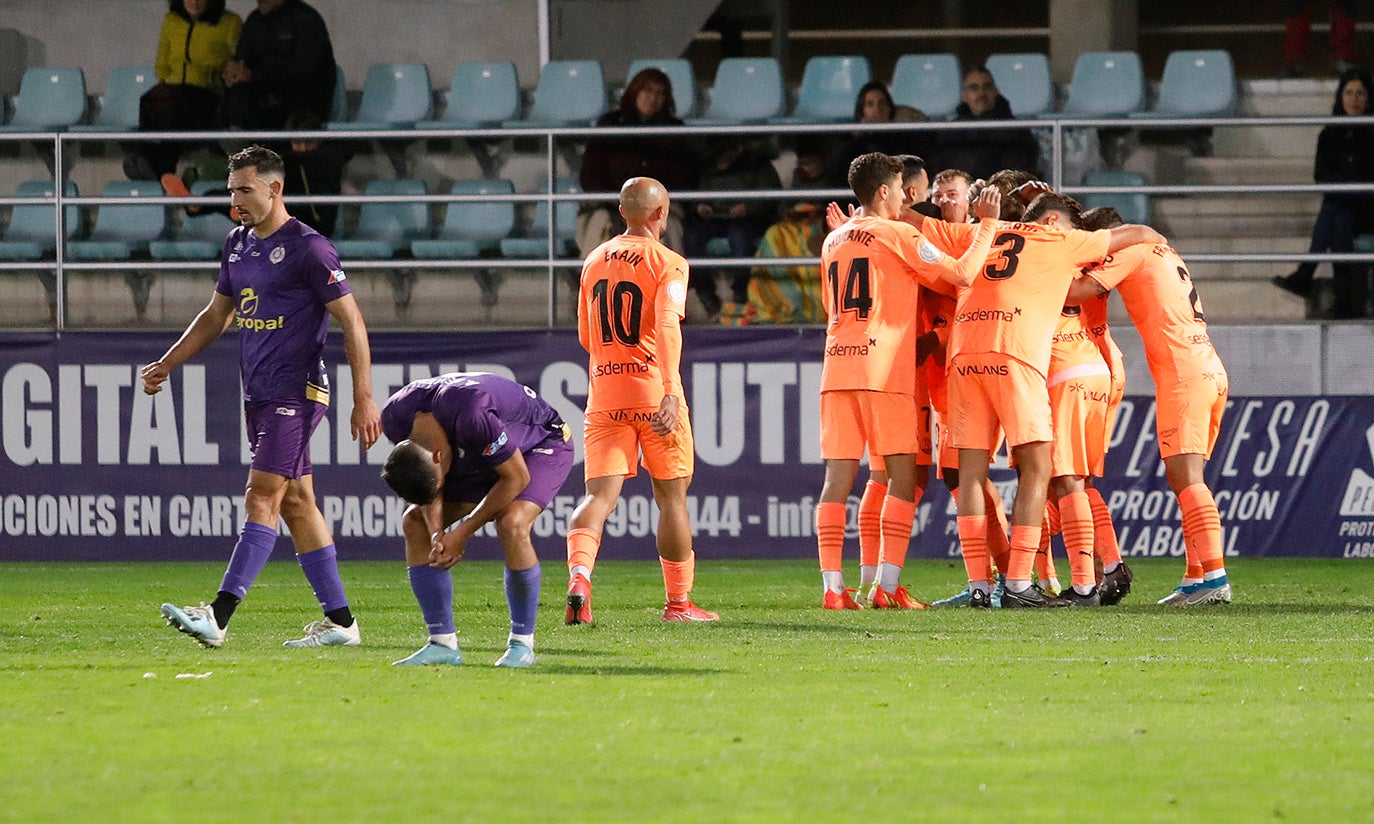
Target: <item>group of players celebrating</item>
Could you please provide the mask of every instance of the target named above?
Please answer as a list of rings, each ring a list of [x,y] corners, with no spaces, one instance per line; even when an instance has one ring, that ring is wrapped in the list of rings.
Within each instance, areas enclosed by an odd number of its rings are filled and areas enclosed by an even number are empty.
[[[861,206],[846,217],[834,203],[827,212],[831,230],[822,247],[822,286],[828,321],[821,389],[821,450],[827,473],[815,516],[826,609],[925,608],[899,584],[916,507],[933,466],[956,497],[958,534],[968,579],[967,589],[934,605],[1007,608],[1112,605],[1129,593],[1133,576],[1119,553],[1109,510],[1092,482],[1101,475],[1116,408],[1124,394],[1124,361],[1107,328],[1106,294],[1116,288],[1140,334],[1156,389],[1156,430],[1168,482],[1180,502],[1187,566],[1179,586],[1158,603],[1184,606],[1229,603],[1219,513],[1202,473],[1217,436],[1227,394],[1227,374],[1210,341],[1200,300],[1184,263],[1161,235],[1146,226],[1126,225],[1111,207],[1088,210],[1025,173],[1007,169],[976,185],[967,199],[948,195],[942,183],[968,184],[968,175],[950,169],[936,176],[941,220],[916,209],[926,198],[926,173],[920,159],[871,153],[853,160],[848,180]],[[871,472],[859,504],[860,588],[846,588],[841,566],[848,498],[866,450]],[[1004,439],[1019,477],[1009,528],[987,468]],[[1060,591],[1047,548],[1054,532],[1061,532],[1071,565],[1071,585]]]
[[[1160,602],[1188,606],[1230,602],[1217,507],[1201,476],[1226,402],[1227,376],[1207,337],[1202,308],[1185,266],[1161,235],[1144,226],[1124,225],[1112,209],[1090,210],[1019,172],[1001,172],[969,193],[969,177],[952,169],[935,177],[940,219],[927,215],[927,174],[919,158],[870,153],[854,159],[847,177],[860,206],[847,216],[833,203],[821,263],[827,324],[820,407],[825,480],[815,515],[826,609],[925,608],[900,583],[916,507],[933,467],[955,493],[968,588],[936,605],[1037,607],[1115,604],[1130,591],[1131,572],[1119,556],[1109,511],[1095,489],[1116,405],[1125,391],[1122,358],[1107,330],[1106,292],[1116,288],[1141,333],[1157,392],[1159,446],[1183,515],[1187,568],[1178,589]],[[161,607],[166,622],[207,648],[223,645],[230,619],[273,551],[279,518],[287,521],[299,560],[325,614],[287,647],[356,646],[362,639],[338,573],[333,539],[315,501],[308,443],[328,404],[327,374],[320,357],[331,316],[340,320],[353,379],[352,435],[369,448],[383,432],[395,445],[381,476],[410,505],[403,516],[406,564],[430,639],[400,666],[460,664],[450,571],[480,528],[492,523],[503,549],[511,634],[497,667],[531,667],[541,575],[530,529],[565,481],[575,460],[569,426],[530,388],[489,373],[453,373],[414,381],[393,394],[381,410],[372,400],[367,332],[332,244],[290,216],[282,199],[283,163],[274,152],[253,146],[230,158],[229,189],[241,223],[226,239],[216,293],[174,346],[142,371],[145,392],[158,393],[174,368],[210,344],[237,318],[274,317],[276,324],[239,323],[245,410],[253,456],[245,497],[247,518],[218,591],[211,604]],[[589,387],[585,420],[585,493],[568,523],[566,624],[592,624],[592,576],[603,530],[627,479],[645,466],[659,512],[656,537],[665,586],[665,622],[711,622],[719,617],[691,602],[696,565],[686,497],[694,469],[694,446],[680,370],[688,261],[659,241],[669,216],[669,192],[653,178],[631,178],[619,193],[626,231],[593,250],[583,263],[577,308],[579,341],[589,354]],[[870,474],[859,506],[860,592],[846,587],[841,568],[848,498],[866,452]],[[1004,437],[1020,477],[1009,524],[987,470]],[[1059,592],[1046,549],[1053,531],[1062,531],[1072,567],[1071,586]]]

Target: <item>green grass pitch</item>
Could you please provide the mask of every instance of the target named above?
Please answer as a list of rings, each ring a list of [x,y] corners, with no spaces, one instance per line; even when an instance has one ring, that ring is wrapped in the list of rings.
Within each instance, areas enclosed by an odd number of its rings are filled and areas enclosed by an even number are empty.
[[[1237,603],[1192,611],[1154,607],[1181,572],[1181,561],[1138,561],[1135,591],[1121,607],[1070,611],[823,612],[814,562],[714,562],[700,561],[696,600],[723,615],[718,625],[664,625],[658,564],[605,562],[596,574],[595,627],[562,627],[563,564],[546,561],[535,670],[506,672],[490,666],[504,647],[507,622],[498,564],[474,561],[454,570],[464,667],[401,669],[388,665],[422,645],[425,633],[400,563],[345,563],[342,569],[364,636],[359,649],[290,650],[279,645],[318,612],[300,571],[290,562],[271,563],[233,622],[225,648],[205,651],[163,624],[157,606],[208,599],[223,572],[220,564],[0,564],[0,822],[667,822],[876,820],[945,821],[1369,821],[1374,813],[1374,573],[1359,561],[1237,560],[1230,566]],[[917,595],[930,600],[956,590],[962,570],[948,561],[910,564],[904,579]]]

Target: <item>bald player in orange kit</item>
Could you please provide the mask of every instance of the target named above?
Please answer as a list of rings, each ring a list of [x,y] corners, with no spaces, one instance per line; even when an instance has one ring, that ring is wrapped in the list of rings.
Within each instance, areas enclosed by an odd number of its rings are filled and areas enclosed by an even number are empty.
[[[570,578],[565,622],[569,624],[591,623],[591,577],[605,522],[617,504],[625,478],[634,476],[641,451],[660,513],[656,537],[667,597],[662,620],[673,622],[718,621],[718,614],[700,609],[690,601],[696,563],[686,499],[694,468],[694,447],[680,373],[681,330],[688,284],[688,261],[659,242],[669,214],[669,195],[663,184],[649,177],[627,179],[620,192],[620,212],[628,225],[624,233],[601,244],[588,255],[582,270],[577,311],[579,341],[590,354],[589,387],[584,425],[586,495],[573,512],[566,541]]]

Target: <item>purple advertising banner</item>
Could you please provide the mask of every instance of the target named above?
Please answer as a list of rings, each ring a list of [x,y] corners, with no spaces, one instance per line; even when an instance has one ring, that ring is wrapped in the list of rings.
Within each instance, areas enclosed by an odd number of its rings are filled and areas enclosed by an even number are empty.
[[[0,335],[0,560],[220,560],[227,559],[242,521],[241,500],[249,462],[240,401],[236,339],[231,333],[174,373],[165,392],[148,397],[139,389],[138,370],[176,340],[173,333],[80,333]],[[823,332],[814,328],[710,329],[686,328],[683,370],[698,454],[690,504],[697,551],[704,558],[814,558],[813,508],[823,475],[818,446],[818,390]],[[1374,558],[1374,397],[1255,397],[1232,399],[1207,476],[1218,500],[1228,555]],[[379,403],[407,381],[453,370],[498,372],[521,381],[553,404],[574,428],[578,462],[561,493],[535,525],[535,545],[545,560],[562,558],[567,520],[582,490],[581,410],[587,388],[586,359],[571,329],[466,333],[374,333],[373,384]],[[391,445],[383,441],[364,455],[349,435],[351,380],[338,336],[332,336],[326,354],[335,402],[312,442],[316,493],[343,555],[354,558],[400,559],[402,504],[377,476]],[[1124,556],[1182,557],[1178,507],[1164,480],[1154,435],[1153,398],[1130,396],[1122,405],[1101,487],[1115,518]],[[642,470],[606,526],[603,557],[652,559],[656,511]],[[919,506],[911,550],[913,557],[956,557],[957,536],[948,492],[935,480]],[[471,558],[500,558],[491,529],[468,550]],[[1010,502],[1016,479],[1003,460],[993,474]],[[852,497],[850,538],[856,537]]]

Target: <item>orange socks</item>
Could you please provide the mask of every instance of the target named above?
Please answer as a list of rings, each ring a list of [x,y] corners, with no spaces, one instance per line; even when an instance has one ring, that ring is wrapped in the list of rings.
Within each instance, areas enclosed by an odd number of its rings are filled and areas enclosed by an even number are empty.
[[[660,558],[668,601],[685,601],[693,590],[695,555],[693,551],[685,561],[670,561],[661,557]]]
[[[881,542],[880,563],[893,565],[899,568],[904,567],[917,504],[888,495],[884,498],[881,515]]]
[[[820,566],[822,572],[839,572],[842,568],[842,557],[846,519],[845,503],[831,502],[817,504],[815,514]]]
[[[1071,566],[1071,583],[1082,591],[1089,590],[1095,585],[1094,554],[1094,524],[1092,507],[1086,492],[1078,492],[1060,497],[1059,510],[1063,536]]]
[[[1031,581],[1035,556],[1039,548],[1042,526],[1028,526],[1012,525],[1010,534],[1011,558],[1006,575],[1007,581]]]
[[[1057,571],[1054,564],[1051,539],[1053,532],[1050,523],[1049,514],[1056,509],[1052,504],[1047,504],[1046,515],[1042,523],[1040,543],[1036,554],[1034,567],[1037,577],[1049,587],[1057,587]]]
[[[1224,569],[1223,547],[1220,516],[1213,495],[1205,484],[1200,483],[1187,486],[1178,496],[1181,511],[1185,545],[1189,563],[1185,577],[1202,579],[1206,573]]]
[[[957,516],[957,524],[963,558],[970,584],[986,585],[992,576],[988,548],[986,520],[983,516]]]
[[[862,565],[876,567],[880,560],[882,508],[888,486],[869,480],[865,487],[858,511],[859,545]]]
[[[1094,531],[1094,549],[1105,568],[1121,562],[1118,541],[1110,511],[1100,492],[1095,488],[1089,487],[1086,492],[1092,511]]]
[[[570,574],[575,567],[581,566],[586,568],[589,573],[594,567],[601,537],[600,533],[588,528],[576,528],[569,531],[566,541],[568,562]]]

